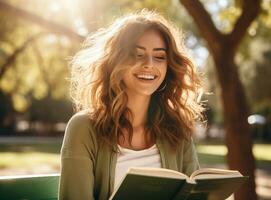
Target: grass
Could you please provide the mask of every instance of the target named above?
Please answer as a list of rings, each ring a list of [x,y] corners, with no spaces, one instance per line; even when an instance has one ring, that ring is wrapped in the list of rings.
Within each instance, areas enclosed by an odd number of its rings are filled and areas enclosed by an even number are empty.
[[[0,170],[10,170],[14,171],[22,169],[26,169],[28,171],[33,171],[37,170],[46,166],[50,166],[53,171],[58,171],[60,166],[60,158],[59,156],[61,145],[60,143],[40,143],[38,144],[0,144]],[[223,164],[224,166],[226,163],[226,158],[227,150],[226,146],[222,144],[204,143],[200,143],[196,145],[198,153],[200,164],[205,165],[211,166]],[[255,144],[253,148],[253,152],[256,159],[257,167],[262,167],[270,170],[271,162],[271,144]]]
[[[59,164],[60,164],[59,155],[57,154],[48,153],[36,152],[24,152],[20,153],[16,152],[17,153],[11,152],[3,152],[5,153],[0,153],[1,160],[0,161],[0,169],[11,168],[32,168],[36,166],[38,167],[42,164],[51,165],[53,169],[54,168],[58,168]]]
[[[202,144],[197,144],[197,150],[199,158],[199,162],[204,165],[213,166],[211,165],[221,164],[225,165],[226,163],[226,159],[227,149],[225,145],[219,144],[211,144],[206,143]],[[258,143],[253,145],[253,152],[256,162],[257,167],[259,168],[263,168],[271,171],[271,144],[264,144]]]
[[[271,144],[256,144],[253,149],[253,152],[257,160],[262,160],[271,161]]]
[[[60,169],[60,156],[59,156],[61,145],[60,143],[40,143],[36,144],[0,144],[0,175],[12,175],[24,173],[30,174],[37,173],[43,173],[58,172]]]
[[[200,144],[198,145],[197,146],[197,151],[202,154],[215,155],[221,156],[225,156],[227,153],[227,149],[225,145],[216,145]],[[271,161],[271,144],[255,144],[253,147],[253,153],[257,161],[258,160],[264,160]]]

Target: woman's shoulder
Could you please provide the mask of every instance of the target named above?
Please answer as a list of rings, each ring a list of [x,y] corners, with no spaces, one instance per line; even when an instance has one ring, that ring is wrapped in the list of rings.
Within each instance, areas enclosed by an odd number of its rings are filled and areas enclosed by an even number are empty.
[[[95,135],[94,132],[93,126],[91,120],[91,118],[89,112],[85,111],[81,111],[73,115],[68,122],[66,128],[66,133],[72,132],[70,133],[76,132],[78,136],[79,135],[88,135],[90,134]]]
[[[91,125],[90,115],[88,111],[86,110],[81,111],[76,113],[69,119],[68,124],[69,125]]]
[[[74,156],[78,157],[79,156],[89,156],[91,151],[96,151],[97,147],[97,141],[95,132],[92,125],[91,124],[91,120],[90,115],[86,112],[78,112],[72,116],[67,124],[64,137],[62,148],[62,155],[67,157]]]

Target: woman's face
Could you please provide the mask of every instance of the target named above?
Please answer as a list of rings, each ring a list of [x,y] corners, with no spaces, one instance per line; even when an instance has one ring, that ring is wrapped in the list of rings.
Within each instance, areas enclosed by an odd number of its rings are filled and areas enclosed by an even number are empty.
[[[167,67],[167,62],[166,45],[161,35],[158,31],[154,30],[148,30],[140,37],[136,44],[135,54],[136,56],[136,60],[124,74],[123,80],[126,87],[127,94],[136,95],[142,95],[149,96],[155,92],[159,87],[163,81],[166,75]]]

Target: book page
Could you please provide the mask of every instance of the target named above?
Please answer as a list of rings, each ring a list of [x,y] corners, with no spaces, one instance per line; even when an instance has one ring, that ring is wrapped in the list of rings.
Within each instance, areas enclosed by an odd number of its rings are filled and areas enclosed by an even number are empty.
[[[140,167],[132,167],[131,169],[130,167],[127,173],[132,174],[144,175],[149,176],[163,177],[170,178],[184,179],[188,179],[188,176],[180,172],[163,168],[158,168]]]
[[[241,177],[242,175],[239,171],[233,170],[218,169],[212,168],[205,168],[197,170],[191,174],[190,179],[197,179],[214,178],[218,178],[235,177]]]

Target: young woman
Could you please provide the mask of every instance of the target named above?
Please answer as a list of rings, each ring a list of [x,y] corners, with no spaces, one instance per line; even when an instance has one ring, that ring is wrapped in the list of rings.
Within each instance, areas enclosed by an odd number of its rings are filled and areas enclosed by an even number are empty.
[[[196,152],[191,138],[195,121],[201,115],[202,107],[196,100],[200,84],[194,66],[189,58],[185,55],[180,36],[174,27],[159,14],[148,11],[143,11],[138,13],[125,16],[117,20],[109,28],[100,30],[88,38],[83,49],[76,55],[72,64],[72,96],[79,112],[71,118],[67,126],[61,152],[61,174],[59,192],[60,199],[107,200],[129,167],[133,166],[167,168],[185,173],[189,175],[195,170],[199,168]]]

